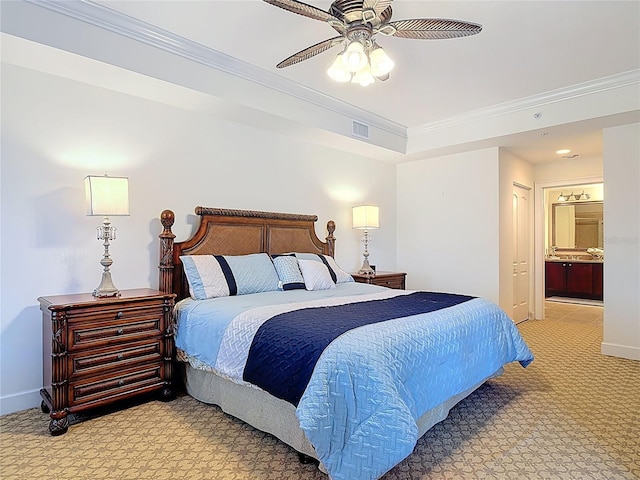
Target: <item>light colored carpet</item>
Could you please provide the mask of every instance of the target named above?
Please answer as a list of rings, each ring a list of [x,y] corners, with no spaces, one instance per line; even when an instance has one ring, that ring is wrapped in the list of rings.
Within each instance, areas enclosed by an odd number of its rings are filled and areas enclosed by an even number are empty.
[[[640,479],[640,362],[604,356],[599,353],[602,334],[602,308],[548,303],[548,320],[524,322],[518,326],[536,356],[536,360],[525,370],[517,364],[507,366],[504,376],[490,381],[453,409],[447,419],[433,428],[419,441],[413,454],[384,476],[384,480],[471,479]],[[311,465],[300,464],[296,453],[275,439],[225,415],[216,407],[201,404],[186,395],[168,403],[153,401],[74,425],[61,437],[50,437],[47,431],[49,417],[36,408],[0,417],[0,475],[2,479],[76,479],[287,480],[326,480],[326,476]]]

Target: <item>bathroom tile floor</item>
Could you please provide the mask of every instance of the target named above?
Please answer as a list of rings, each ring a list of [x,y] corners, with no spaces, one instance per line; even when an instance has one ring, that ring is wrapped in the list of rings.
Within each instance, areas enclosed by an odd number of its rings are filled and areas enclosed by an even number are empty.
[[[602,325],[603,319],[603,306],[582,305],[569,303],[564,303],[549,301],[545,301],[545,319],[575,323],[580,323],[594,325]]]

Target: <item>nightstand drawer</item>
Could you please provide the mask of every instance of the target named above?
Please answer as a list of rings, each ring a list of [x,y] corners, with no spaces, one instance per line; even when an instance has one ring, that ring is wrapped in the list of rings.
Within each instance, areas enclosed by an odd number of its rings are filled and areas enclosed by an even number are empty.
[[[111,348],[107,348],[74,354],[70,355],[71,368],[70,377],[76,377],[82,375],[96,375],[112,369],[122,370],[133,365],[145,363],[160,362],[163,358],[163,339],[159,337],[152,341],[144,341],[118,346],[118,349]]]
[[[371,283],[377,285],[395,289],[405,289],[405,284],[404,277],[392,277],[384,278],[378,277],[380,278],[374,278]]]
[[[406,273],[402,272],[384,272],[377,272],[375,276],[371,276],[354,273],[352,276],[356,282],[370,284],[395,289],[405,289],[405,285]]]
[[[133,392],[140,393],[147,389],[151,390],[165,383],[163,380],[164,375],[162,363],[155,365],[150,365],[145,368],[139,368],[125,372],[119,372],[116,374],[99,378],[93,377],[86,380],[69,384],[69,404],[72,406],[100,401],[106,399],[125,395]]]
[[[70,352],[81,349],[98,347],[112,344],[116,342],[124,342],[157,336],[161,335],[163,314],[162,309],[155,309],[147,309],[142,312],[136,312],[135,316],[127,315],[128,311],[122,311],[123,315],[117,319],[107,320],[103,319],[94,323],[89,321],[70,323],[68,347]]]
[[[126,322],[130,321],[139,317],[145,317],[151,315],[162,315],[163,310],[162,308],[163,304],[162,299],[148,300],[138,302],[133,304],[129,303],[120,303],[108,304],[106,299],[100,299],[91,304],[87,304],[80,306],[75,306],[66,310],[66,318],[70,323],[79,322],[107,322],[111,321]]]

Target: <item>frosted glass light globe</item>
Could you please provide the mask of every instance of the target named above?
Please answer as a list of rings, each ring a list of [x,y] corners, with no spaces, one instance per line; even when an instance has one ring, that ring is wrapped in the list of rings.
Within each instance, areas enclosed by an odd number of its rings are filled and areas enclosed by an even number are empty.
[[[343,55],[343,59],[346,66],[351,72],[356,72],[360,70],[367,64],[368,60],[367,56],[364,50],[364,46],[360,42],[356,41],[352,41],[348,46],[346,50]]]
[[[381,47],[377,46],[376,48],[372,50],[369,54],[370,63],[371,67],[371,74],[376,77],[381,77],[386,75],[393,69],[395,64],[391,58],[384,51]]]
[[[342,53],[340,53],[332,64],[327,71],[327,73],[331,79],[337,82],[346,82],[350,81],[352,77],[352,73],[348,69],[345,64]]]

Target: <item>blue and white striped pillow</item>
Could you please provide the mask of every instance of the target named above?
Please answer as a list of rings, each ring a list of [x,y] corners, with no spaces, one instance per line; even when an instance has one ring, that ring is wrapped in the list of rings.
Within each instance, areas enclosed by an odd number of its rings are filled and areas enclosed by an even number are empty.
[[[324,290],[336,288],[336,285],[328,266],[322,262],[312,260],[298,259],[299,267],[303,276],[306,290]]]
[[[253,254],[236,256],[206,255],[181,256],[185,274],[187,278],[191,297],[197,300],[227,296],[240,295],[278,290],[279,279],[273,263],[266,253]]]
[[[273,255],[272,257],[274,266],[280,280],[283,290],[305,289],[305,282],[302,273],[298,264],[298,260],[292,253],[287,255]]]
[[[305,253],[295,253],[295,256],[299,259],[319,261],[325,264],[329,271],[334,282],[337,284],[341,283],[354,282],[353,277],[341,268],[338,265],[334,258],[328,255]]]

